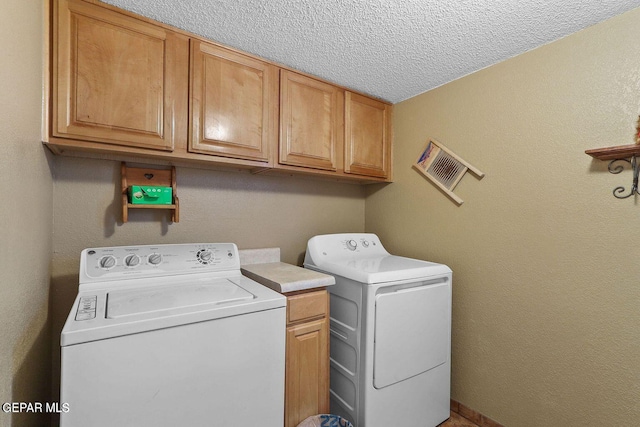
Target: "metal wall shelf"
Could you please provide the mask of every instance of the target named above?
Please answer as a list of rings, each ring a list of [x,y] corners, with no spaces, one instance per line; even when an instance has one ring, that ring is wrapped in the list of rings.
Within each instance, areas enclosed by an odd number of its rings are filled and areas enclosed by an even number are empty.
[[[610,160],[608,167],[609,172],[613,174],[620,174],[624,169],[624,165],[616,162],[625,162],[629,164],[633,173],[633,181],[631,190],[628,193],[624,186],[617,186],[613,191],[614,198],[625,199],[634,195],[640,195],[638,191],[638,178],[640,170],[636,160],[636,156],[640,156],[640,144],[632,144],[630,145],[617,146],[586,150],[585,153],[599,160]]]

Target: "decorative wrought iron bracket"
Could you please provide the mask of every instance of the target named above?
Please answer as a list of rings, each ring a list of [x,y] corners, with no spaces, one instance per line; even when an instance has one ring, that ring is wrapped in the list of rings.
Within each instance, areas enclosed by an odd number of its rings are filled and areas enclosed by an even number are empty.
[[[629,163],[633,172],[633,184],[631,189],[628,194],[624,194],[626,191],[625,187],[621,186],[616,187],[613,191],[614,196],[619,199],[625,199],[635,194],[640,196],[640,192],[638,190],[638,179],[640,170],[637,164],[636,157],[634,154],[629,161],[629,159],[615,159],[610,162],[608,166],[609,172],[613,174],[618,174],[622,172],[624,168],[624,166],[620,164],[613,166],[617,162],[625,162]]]

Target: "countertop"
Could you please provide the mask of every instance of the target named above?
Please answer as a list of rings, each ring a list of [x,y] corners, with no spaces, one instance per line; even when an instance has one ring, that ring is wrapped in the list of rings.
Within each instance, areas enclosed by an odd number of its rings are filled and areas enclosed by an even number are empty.
[[[335,279],[333,276],[306,269],[290,264],[279,262],[270,262],[268,263],[262,263],[243,265],[241,270],[244,275],[280,293],[285,293],[335,285]]]

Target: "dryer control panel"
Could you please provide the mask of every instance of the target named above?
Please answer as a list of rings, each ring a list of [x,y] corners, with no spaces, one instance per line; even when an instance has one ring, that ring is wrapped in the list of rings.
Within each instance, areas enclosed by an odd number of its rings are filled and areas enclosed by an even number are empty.
[[[322,257],[333,258],[355,257],[359,258],[364,257],[384,256],[389,254],[382,245],[377,235],[370,233],[344,233],[342,234],[319,235],[312,238],[308,241],[307,255],[317,256],[322,254]]]
[[[385,252],[379,241],[375,235],[347,235],[347,240],[342,242],[345,248],[350,251],[365,250],[372,253],[376,253],[381,251],[375,249],[381,249]]]
[[[343,234],[321,235],[312,237],[308,242],[304,263],[305,268],[309,268],[321,272],[344,277],[363,283],[373,284],[427,277],[440,274],[447,274],[452,272],[447,266],[426,261],[391,255],[382,245],[377,235],[370,233],[345,233]]]
[[[240,270],[238,250],[234,243],[201,243],[199,244],[175,244],[89,248],[82,251],[80,266],[80,283],[102,281],[121,280],[126,278],[151,277],[202,272],[215,272],[235,270]]]

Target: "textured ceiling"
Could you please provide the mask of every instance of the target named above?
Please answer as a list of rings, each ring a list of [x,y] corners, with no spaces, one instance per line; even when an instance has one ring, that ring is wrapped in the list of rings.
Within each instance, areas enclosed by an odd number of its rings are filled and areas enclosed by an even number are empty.
[[[222,44],[236,48],[380,98],[396,103],[488,66],[555,40],[616,15],[640,6],[640,0],[190,0],[105,0],[106,2],[205,37]]]

